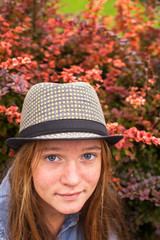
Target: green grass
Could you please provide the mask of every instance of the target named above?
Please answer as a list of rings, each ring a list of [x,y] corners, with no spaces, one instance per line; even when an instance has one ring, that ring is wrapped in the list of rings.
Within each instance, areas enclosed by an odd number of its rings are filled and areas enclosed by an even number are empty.
[[[89,2],[86,0],[60,0],[60,2],[61,6],[65,4],[65,6],[59,10],[61,11],[59,12],[66,13],[74,13],[78,14],[78,13],[86,8],[86,4]],[[114,16],[116,13],[116,8],[114,8],[114,2],[115,4],[116,0],[108,0],[104,5],[103,14],[105,14],[109,16]]]
[[[88,2],[87,0],[60,0],[60,5],[62,8],[58,11],[65,14],[77,14],[81,12],[81,11],[86,9],[86,4],[87,6]],[[116,1],[117,0],[108,0],[104,5],[104,10],[103,8],[102,14],[109,16],[113,16],[113,18],[116,14],[116,7],[115,9],[114,5]],[[143,10],[144,8],[140,2],[139,1],[138,6]],[[157,23],[156,22],[155,27],[159,28],[159,23]],[[110,25],[113,25],[114,21],[113,19],[113,23]],[[147,21],[147,16],[146,19]]]

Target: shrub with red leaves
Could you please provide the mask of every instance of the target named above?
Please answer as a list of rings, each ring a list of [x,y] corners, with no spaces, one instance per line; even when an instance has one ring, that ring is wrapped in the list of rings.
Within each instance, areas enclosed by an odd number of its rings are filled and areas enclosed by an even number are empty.
[[[14,152],[6,147],[5,142],[6,138],[18,134],[18,127],[20,120],[20,113],[24,96],[30,87],[39,82],[68,82],[81,81],[88,82],[96,89],[101,101],[110,135],[115,134],[123,134],[125,138],[112,149],[114,171],[111,180],[116,184],[120,197],[125,198],[128,211],[127,220],[132,239],[158,239],[160,235],[160,177],[159,150],[160,140],[159,131],[160,123],[159,119],[160,101],[160,94],[159,90],[160,84],[160,21],[158,17],[158,6],[157,1],[144,1],[143,8],[139,6],[139,1],[123,0],[117,0],[115,5],[117,12],[112,27],[108,26],[107,14],[102,16],[99,13],[103,6],[104,0],[89,1],[85,11],[78,15],[66,15],[59,13],[59,0],[53,1],[12,0],[14,1],[2,0],[0,4],[0,26],[1,30],[0,51],[0,127],[1,141],[0,168],[4,169]]]

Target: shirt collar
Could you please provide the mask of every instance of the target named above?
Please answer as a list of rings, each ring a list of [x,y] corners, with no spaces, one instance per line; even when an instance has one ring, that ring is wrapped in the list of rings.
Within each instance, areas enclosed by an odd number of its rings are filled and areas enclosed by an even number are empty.
[[[60,230],[59,234],[58,235],[62,234],[63,232],[67,230],[71,227],[72,227],[78,223],[79,219],[79,217],[80,213],[78,212],[79,213],[72,214],[68,214],[66,217],[62,227]]]

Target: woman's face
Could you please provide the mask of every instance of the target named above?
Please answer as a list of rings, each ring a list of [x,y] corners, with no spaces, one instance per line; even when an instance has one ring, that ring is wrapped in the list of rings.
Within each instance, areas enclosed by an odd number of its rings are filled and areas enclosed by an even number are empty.
[[[44,211],[51,211],[56,213],[67,214],[75,213],[79,211],[83,206],[88,199],[92,194],[96,187],[98,181],[100,177],[101,169],[101,144],[100,140],[76,140],[72,141],[70,140],[64,141],[48,141],[44,142],[42,153],[37,166],[33,171],[33,180],[34,186],[36,191],[40,197]],[[34,164],[34,158],[33,161]]]

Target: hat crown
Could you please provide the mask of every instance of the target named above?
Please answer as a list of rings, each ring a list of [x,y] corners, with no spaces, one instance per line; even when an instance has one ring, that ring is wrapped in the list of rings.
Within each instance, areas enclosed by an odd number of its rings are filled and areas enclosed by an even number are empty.
[[[93,87],[87,83],[81,82],[75,82],[73,83],[64,84],[56,83],[40,83],[33,86],[31,88],[28,92],[25,98],[22,110],[21,120],[20,127],[20,132],[28,127],[41,123],[49,121],[57,120],[78,119],[90,120],[106,125],[102,109],[99,100],[98,96]]]
[[[39,83],[32,86],[25,97],[22,109],[20,128],[19,136],[16,138],[8,138],[5,143],[17,152],[23,144],[31,141],[54,140],[65,140],[105,139],[107,143],[111,146],[115,144],[123,138],[123,135],[108,136],[108,133],[103,113],[97,93],[92,86],[84,82],[76,82],[72,83],[63,84],[57,83]]]

